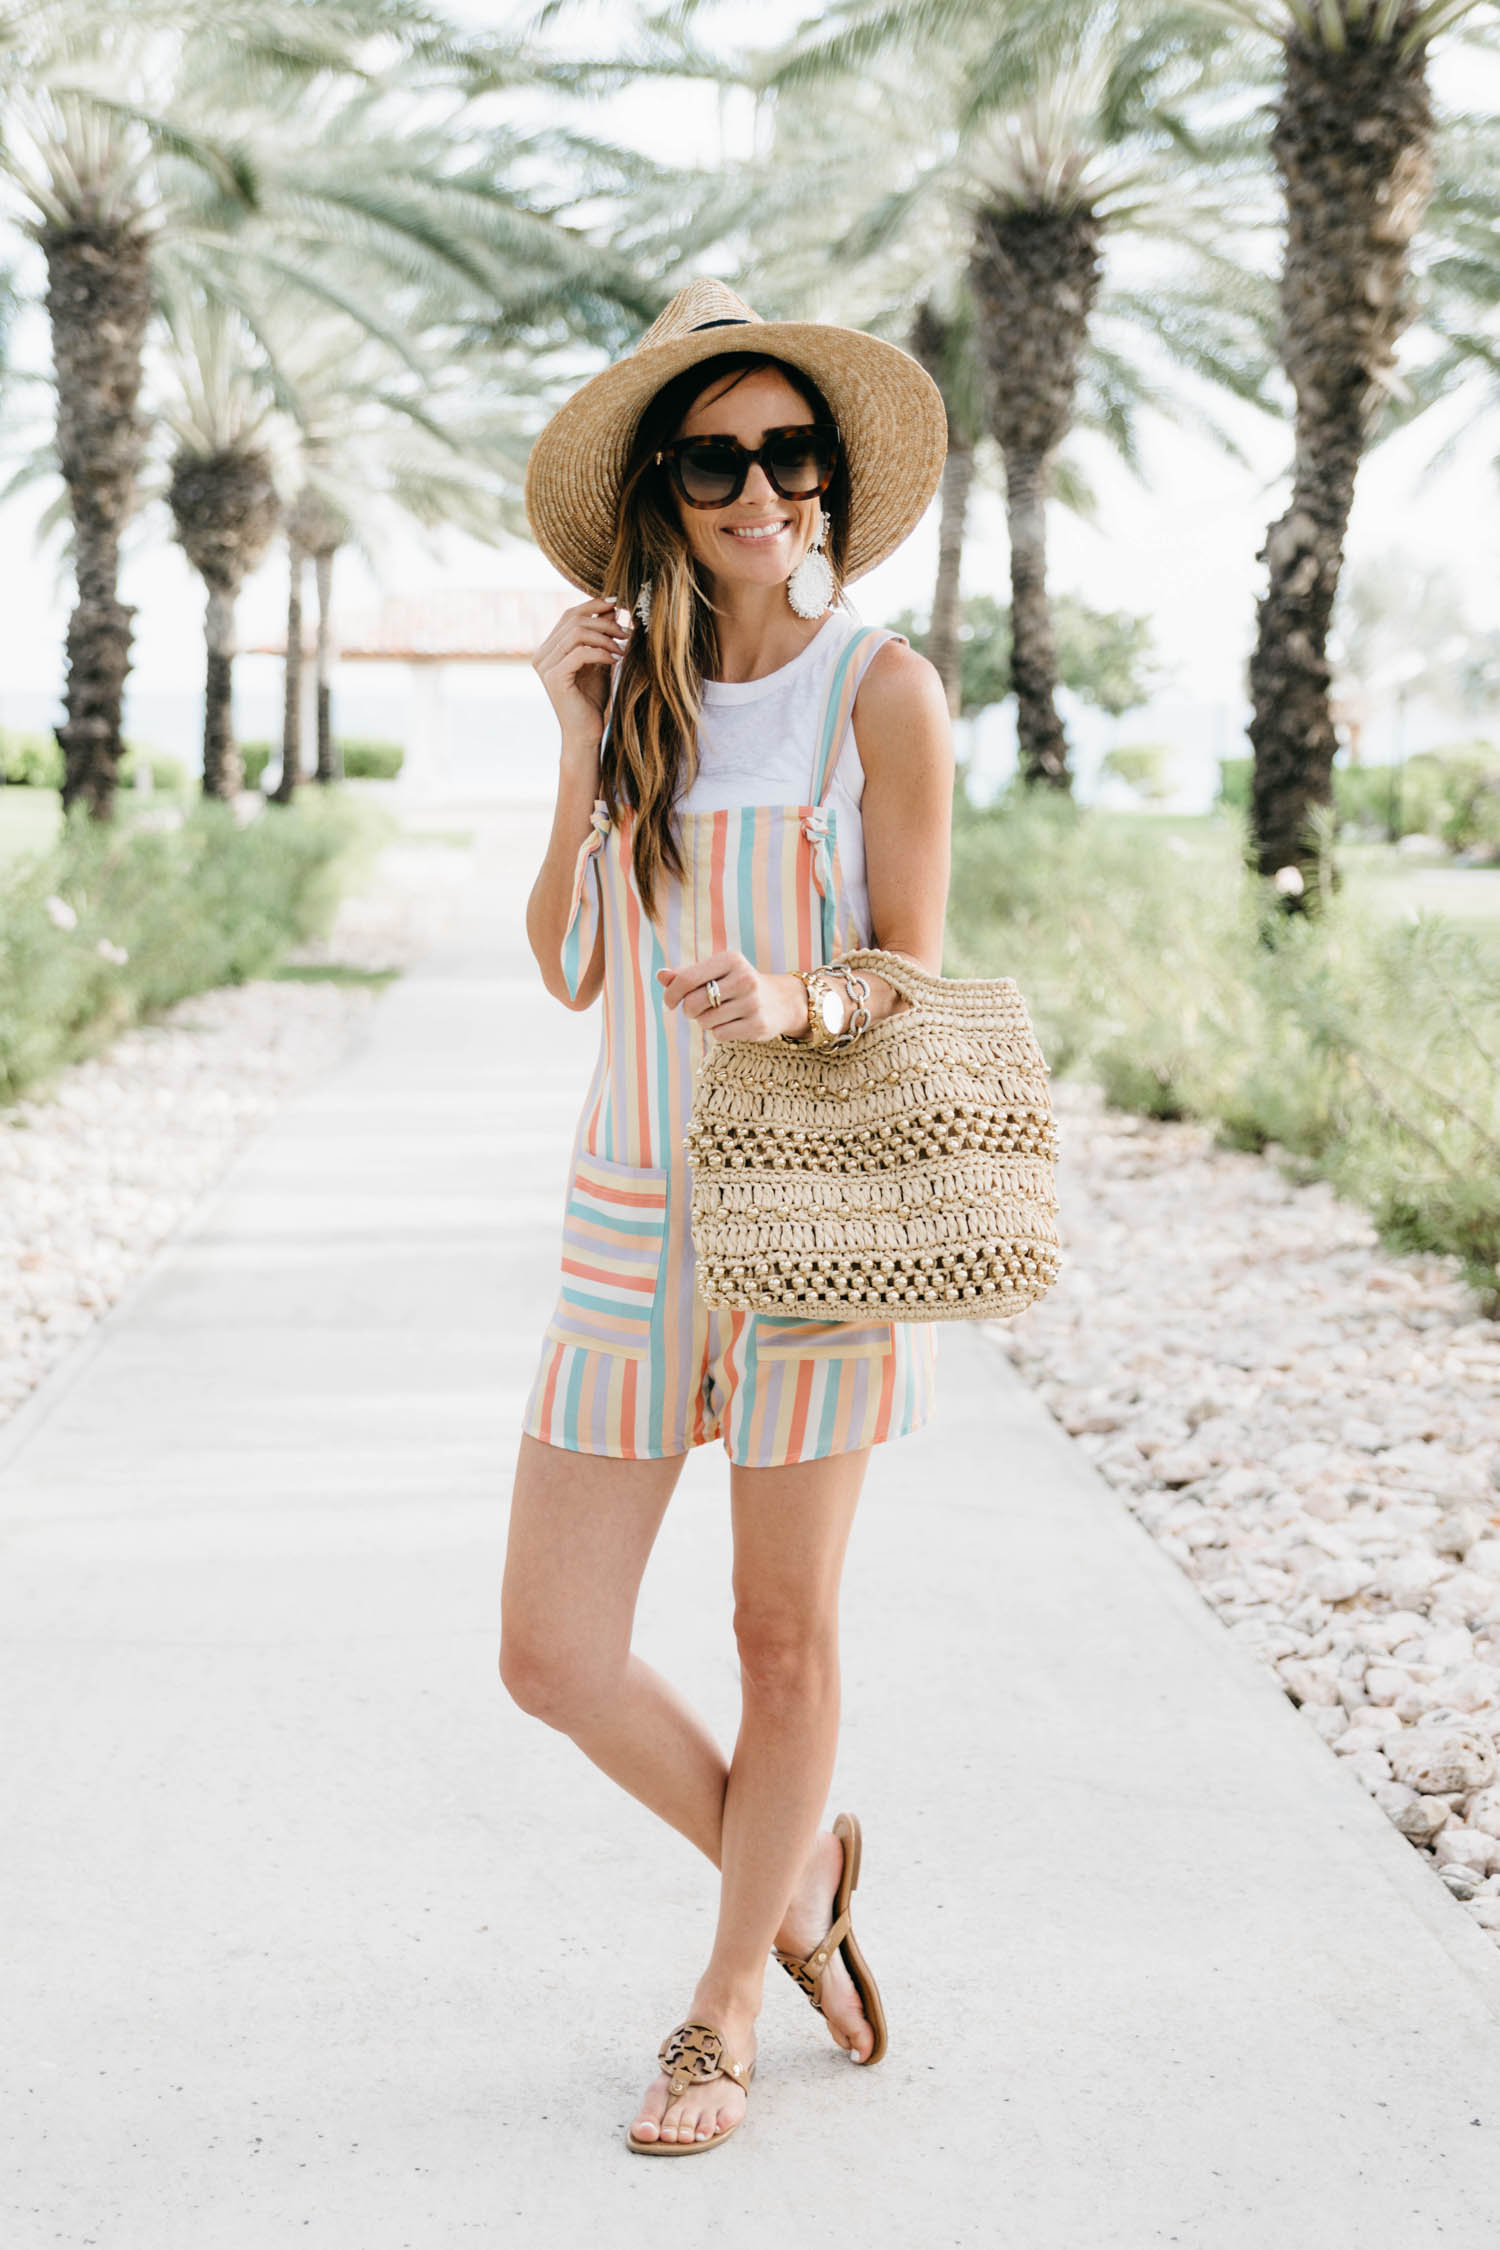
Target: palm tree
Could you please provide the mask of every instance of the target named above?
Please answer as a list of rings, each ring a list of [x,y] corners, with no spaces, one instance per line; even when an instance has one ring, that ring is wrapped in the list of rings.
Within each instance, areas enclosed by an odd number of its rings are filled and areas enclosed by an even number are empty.
[[[177,538],[206,586],[206,667],[202,784],[204,795],[231,800],[243,785],[243,772],[233,733],[232,696],[235,603],[244,578],[262,560],[280,513],[271,453],[265,441],[271,407],[255,346],[238,317],[217,304],[191,304],[170,309],[168,363],[176,375],[176,392],[163,406],[162,419],[174,440],[167,496]]]
[[[151,312],[151,239],[158,213],[148,168],[163,140],[171,136],[179,164],[201,163],[226,205],[252,194],[245,168],[164,105],[149,121],[131,115],[122,81],[138,75],[148,35],[162,36],[161,22],[132,29],[120,9],[54,2],[7,9],[0,63],[5,130],[0,140],[0,176],[14,218],[43,252],[56,388],[56,457],[71,508],[76,598],[67,634],[66,719],[57,731],[65,763],[64,804],[82,800],[98,815],[109,811],[121,749],[120,714],[131,641],[131,612],[118,600],[120,538],[132,512],[146,431],[138,409],[144,343]]]
[[[282,769],[273,800],[289,804],[302,777],[303,580],[307,563],[312,562],[317,605],[314,657],[315,779],[324,784],[343,777],[332,725],[332,575],[334,558],[351,533],[348,519],[308,475],[285,516],[289,579],[283,694]]]
[[[531,354],[517,352],[508,360],[490,344],[466,349],[452,346],[452,324],[432,306],[413,305],[400,354],[370,332],[368,318],[329,312],[294,329],[270,316],[256,322],[295,456],[287,475],[295,496],[284,520],[290,564],[282,772],[276,795],[285,802],[295,788],[300,765],[301,580],[307,560],[313,563],[317,599],[316,666],[317,780],[341,778],[331,708],[333,575],[338,554],[351,544],[377,557],[397,517],[429,529],[452,524],[481,539],[525,530],[521,496],[532,414],[527,403],[540,387]]]
[[[1055,701],[1057,659],[1047,587],[1047,500],[1057,492],[1059,451],[1075,424],[1092,418],[1132,460],[1136,410],[1169,402],[1158,366],[1172,364],[1264,407],[1269,310],[1251,260],[1234,254],[1244,228],[1251,144],[1233,116],[1192,134],[1178,97],[1204,75],[1200,58],[1142,43],[1134,13],[1123,4],[1068,5],[1068,0],[916,0],[898,10],[878,0],[848,0],[809,23],[765,75],[774,88],[813,90],[837,82],[840,118],[867,107],[899,159],[896,171],[873,162],[854,182],[865,209],[836,247],[834,262],[886,250],[904,235],[920,244],[937,209],[959,222],[983,373],[986,420],[1004,458],[1010,553],[1013,672],[1021,769],[1028,782],[1071,788],[1066,739]],[[1105,246],[1116,238],[1173,251],[1178,267],[1129,286],[1106,271]],[[924,101],[934,113],[926,157],[914,163],[891,123]],[[1170,406],[1230,442],[1210,411],[1178,386]]]
[[[303,593],[308,550],[305,534],[307,528],[302,505],[302,493],[283,516],[288,565],[288,593],[283,685],[282,762],[278,781],[271,800],[283,805],[291,803],[302,776],[303,623]]]
[[[944,681],[950,707],[957,714],[960,694],[960,585],[970,502],[985,440],[983,373],[965,267],[963,214],[935,194],[923,198],[921,218],[892,229],[885,220],[891,187],[929,162],[952,90],[908,85],[904,102],[872,100],[868,84],[831,119],[821,91],[789,81],[774,94],[774,131],[749,204],[755,223],[747,242],[742,284],[765,308],[794,317],[808,311],[854,323],[903,344],[933,378],[944,400],[948,446],[941,487],[938,555],[925,649]],[[759,90],[769,120],[773,96]]]
[[[1284,364],[1296,398],[1292,495],[1261,550],[1268,569],[1250,672],[1253,718],[1252,834],[1256,866],[1267,876],[1288,865],[1310,871],[1317,856],[1309,815],[1330,802],[1336,738],[1329,707],[1328,637],[1359,465],[1390,390],[1397,342],[1411,315],[1408,254],[1427,210],[1433,175],[1433,116],[1427,81],[1429,42],[1472,12],[1476,0],[1320,0],[1224,0],[1229,12],[1279,45],[1282,76],[1270,146],[1286,202],[1286,234],[1280,293]],[[1314,901],[1317,888],[1306,882],[1292,903]]]
[[[942,393],[947,420],[948,444],[941,485],[938,561],[925,651],[941,676],[952,715],[959,715],[961,699],[962,560],[978,447],[983,430],[982,379],[972,301],[966,289],[955,289],[951,307],[943,305],[936,287],[919,302],[911,327],[910,348]]]
[[[121,539],[134,508],[147,434],[140,408],[143,354],[152,313],[152,255],[177,230],[222,232],[257,201],[256,173],[241,150],[183,98],[182,86],[214,43],[244,53],[262,34],[253,5],[154,4],[145,0],[33,0],[6,8],[0,51],[0,185],[14,222],[38,243],[44,260],[56,399],[56,461],[69,503],[76,596],[67,636],[66,718],[57,731],[64,756],[64,803],[82,802],[99,818],[111,812],[121,745],[121,711],[132,637],[131,611],[117,598]],[[286,75],[315,75],[336,66],[340,40],[352,37],[354,9],[340,2],[317,27],[288,19],[266,34]],[[360,19],[367,31],[380,3],[373,0]]]
[[[351,260],[369,298],[372,268],[390,293],[385,332],[396,343],[413,293],[445,283],[475,326],[499,276],[552,320],[567,278],[607,303],[625,262],[555,220],[542,152],[546,137],[459,124],[469,100],[544,71],[499,37],[465,43],[413,0],[317,0],[317,7],[271,10],[254,0],[15,0],[0,18],[0,207],[39,244],[45,261],[57,405],[56,458],[68,498],[77,593],[68,633],[64,798],[107,818],[113,802],[133,620],[118,596],[120,539],[134,509],[148,431],[139,406],[156,262],[167,247],[200,257],[203,283],[233,305],[242,279],[272,275],[318,302],[349,305]],[[215,262],[210,246],[234,237],[237,256]],[[243,233],[252,212],[271,224]]]
[[[1024,182],[1020,196],[990,202],[978,216],[970,274],[989,368],[991,425],[1005,457],[1007,513],[1011,561],[1012,681],[1027,775],[1066,790],[1070,785],[1066,738],[1054,699],[1057,665],[1047,587],[1046,512],[1052,462],[1070,426],[1090,316],[1101,278],[1099,211],[1091,199],[1048,205]]]
[[[316,754],[315,777],[323,785],[343,776],[332,724],[332,588],[334,560],[349,535],[349,522],[332,504],[305,490],[301,497],[308,502],[306,518],[311,535],[309,550],[313,560],[317,605],[315,657],[315,724]]]
[[[1263,876],[1291,867],[1301,879],[1280,887],[1285,906],[1304,910],[1317,902],[1317,813],[1331,802],[1336,739],[1330,708],[1329,635],[1359,465],[1393,399],[1396,346],[1413,312],[1409,255],[1429,210],[1434,168],[1434,121],[1426,74],[1430,44],[1479,12],[1479,0],[1189,0],[1158,12],[1154,33],[1164,50],[1182,35],[1231,39],[1248,77],[1274,67],[1269,146],[1284,203],[1279,352],[1296,401],[1291,495],[1259,553],[1268,568],[1249,673],[1253,708],[1252,861]]]

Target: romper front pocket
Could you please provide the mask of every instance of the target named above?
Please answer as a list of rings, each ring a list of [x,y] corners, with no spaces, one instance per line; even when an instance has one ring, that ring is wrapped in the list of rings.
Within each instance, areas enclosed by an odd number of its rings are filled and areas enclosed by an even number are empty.
[[[646,1357],[666,1235],[667,1177],[665,1170],[632,1167],[586,1153],[578,1156],[569,1188],[563,1230],[561,1290],[547,1334],[555,1341],[636,1361]]]
[[[820,1321],[755,1314],[757,1357],[768,1360],[802,1359],[875,1359],[888,1357],[893,1347],[893,1330],[890,1322],[873,1323]]]

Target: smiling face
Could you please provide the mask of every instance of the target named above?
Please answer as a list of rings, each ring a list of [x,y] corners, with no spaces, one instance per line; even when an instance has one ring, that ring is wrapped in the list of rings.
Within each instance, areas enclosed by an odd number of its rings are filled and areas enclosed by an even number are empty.
[[[804,501],[782,500],[756,462],[738,498],[720,510],[685,506],[674,490],[672,500],[689,551],[713,579],[747,585],[782,585],[812,542],[822,506],[817,497]],[[759,448],[768,430],[818,420],[810,402],[777,370],[761,367],[739,377],[711,383],[682,419],[677,436],[730,435],[749,450]]]

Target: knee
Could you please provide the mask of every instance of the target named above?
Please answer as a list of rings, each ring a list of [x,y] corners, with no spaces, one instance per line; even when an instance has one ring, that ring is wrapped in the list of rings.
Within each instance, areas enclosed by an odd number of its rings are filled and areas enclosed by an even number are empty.
[[[568,1647],[509,1627],[503,1629],[499,1655],[499,1676],[508,1695],[521,1710],[564,1732],[583,1722],[608,1694],[598,1666]]]
[[[743,1603],[736,1605],[734,1626],[742,1678],[746,1689],[767,1700],[800,1705],[819,1703],[838,1690],[837,1635],[835,1621],[788,1611],[768,1610]]]

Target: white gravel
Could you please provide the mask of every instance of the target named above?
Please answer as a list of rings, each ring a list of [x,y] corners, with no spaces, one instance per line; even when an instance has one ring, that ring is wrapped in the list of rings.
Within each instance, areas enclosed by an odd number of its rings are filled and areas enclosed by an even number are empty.
[[[1452,1259],[1385,1252],[1366,1216],[1321,1184],[1296,1184],[1272,1159],[1214,1148],[1210,1128],[1109,1112],[1096,1088],[1058,1081],[1059,1193],[1065,1268],[1049,1295],[1014,1322],[989,1331],[1234,1633],[1273,1666],[1292,1700],[1481,1923],[1500,1936],[1500,1324],[1486,1319]]]
[[[0,1111],[0,1422],[8,1417],[118,1297],[225,1170],[243,1140],[263,1126],[292,1088],[345,1054],[380,996],[378,987],[266,980],[205,993],[183,1001],[154,1023],[125,1032],[104,1054],[68,1068],[49,1090]],[[370,969],[403,967],[437,941],[470,863],[467,853],[450,847],[397,844],[383,852],[369,890],[342,903],[330,939],[303,948],[295,960]]]

